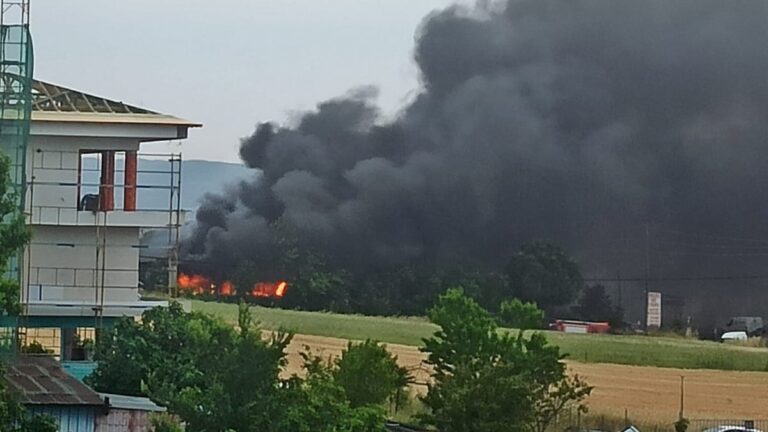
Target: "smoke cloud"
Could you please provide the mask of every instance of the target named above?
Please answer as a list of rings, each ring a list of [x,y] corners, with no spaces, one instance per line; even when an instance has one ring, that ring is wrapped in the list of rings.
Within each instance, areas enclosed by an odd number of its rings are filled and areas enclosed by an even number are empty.
[[[267,260],[276,237],[275,226],[287,227],[300,238],[348,268],[366,269],[408,262],[470,263],[493,268],[505,263],[522,242],[540,238],[555,240],[575,254],[588,275],[641,275],[645,267],[645,227],[649,225],[652,274],[657,277],[696,274],[762,274],[768,243],[728,238],[768,238],[768,200],[765,191],[768,175],[768,3],[750,0],[602,1],[512,0],[444,9],[426,17],[416,34],[415,59],[422,79],[418,93],[393,120],[383,120],[375,105],[375,90],[366,87],[322,103],[289,126],[263,122],[241,145],[240,156],[254,171],[253,179],[204,199],[183,247],[187,256],[228,263]],[[689,291],[704,283],[690,282]]]

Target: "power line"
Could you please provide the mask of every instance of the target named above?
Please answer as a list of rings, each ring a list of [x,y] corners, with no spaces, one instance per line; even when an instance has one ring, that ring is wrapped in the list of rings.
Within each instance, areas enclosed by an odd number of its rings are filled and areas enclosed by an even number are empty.
[[[726,275],[722,276],[692,276],[670,277],[653,277],[649,278],[643,277],[623,277],[619,278],[615,277],[603,277],[583,278],[583,282],[643,282],[647,280],[651,282],[680,281],[722,281],[745,280],[768,280],[768,275]]]
[[[768,256],[768,251],[762,252],[750,252],[740,253],[736,252],[722,253],[715,252],[697,251],[672,251],[656,250],[655,253],[670,255],[687,255],[708,256],[731,257],[751,257]]]
[[[676,230],[660,230],[660,232],[664,232],[672,234],[686,236],[696,238],[706,238],[716,240],[730,241],[732,242],[739,241],[744,242],[759,243],[764,244],[768,246],[768,240],[757,239],[751,238],[745,238],[725,236],[721,236],[708,234],[696,233],[689,233]]]
[[[711,244],[693,243],[689,243],[672,240],[665,240],[661,239],[656,242],[663,244],[667,244],[682,247],[702,248],[707,249],[751,250],[768,250],[768,245],[763,246],[751,245],[721,245]]]

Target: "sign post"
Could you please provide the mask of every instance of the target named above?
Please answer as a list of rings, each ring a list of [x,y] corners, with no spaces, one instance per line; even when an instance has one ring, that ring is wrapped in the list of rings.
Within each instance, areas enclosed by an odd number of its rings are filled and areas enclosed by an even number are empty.
[[[649,291],[647,295],[647,327],[650,328],[652,327],[657,328],[661,327],[662,312],[661,293],[659,292],[653,292]]]

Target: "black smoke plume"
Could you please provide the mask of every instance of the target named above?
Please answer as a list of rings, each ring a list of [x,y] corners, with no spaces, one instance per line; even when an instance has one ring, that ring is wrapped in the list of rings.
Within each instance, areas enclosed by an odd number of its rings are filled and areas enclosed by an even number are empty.
[[[712,295],[717,288],[765,287],[765,280],[671,281],[664,278],[686,276],[767,274],[768,242],[740,238],[768,240],[768,2],[745,0],[579,0],[512,0],[443,9],[428,16],[417,31],[415,53],[421,82],[418,93],[393,120],[383,120],[374,103],[375,91],[365,88],[322,103],[289,126],[263,122],[241,145],[241,159],[255,171],[253,179],[204,199],[184,246],[187,256],[219,263],[266,262],[276,238],[275,226],[288,227],[304,243],[321,250],[340,266],[362,270],[409,262],[466,263],[498,269],[523,242],[544,237],[568,247],[582,265],[586,276],[644,275],[647,250],[654,289],[678,288]]]

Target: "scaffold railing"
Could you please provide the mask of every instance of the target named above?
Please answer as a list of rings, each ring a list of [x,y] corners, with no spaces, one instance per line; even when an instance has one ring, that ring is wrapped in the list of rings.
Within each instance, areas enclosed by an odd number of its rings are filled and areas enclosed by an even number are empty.
[[[19,214],[23,213],[26,183],[25,173],[27,144],[30,130],[33,69],[33,48],[29,26],[29,0],[0,0],[0,150],[10,157],[10,174],[14,196]],[[23,250],[19,250],[17,254],[8,261],[5,271],[5,277],[15,280],[21,285]],[[18,346],[18,328],[7,327],[5,333],[10,333],[10,339],[7,334],[0,335],[0,345],[14,347]]]

